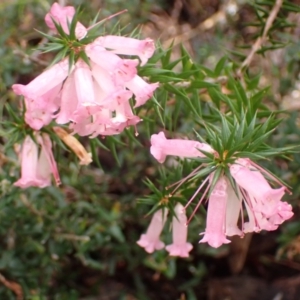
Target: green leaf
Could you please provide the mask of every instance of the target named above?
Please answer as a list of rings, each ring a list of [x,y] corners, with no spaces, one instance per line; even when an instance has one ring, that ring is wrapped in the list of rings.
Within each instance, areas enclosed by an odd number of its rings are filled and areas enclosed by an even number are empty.
[[[68,18],[67,20],[69,31],[69,37],[71,40],[75,40],[77,39],[76,36],[75,31],[77,23],[77,18],[78,12],[76,12],[72,19],[71,23],[70,24]]]
[[[55,19],[51,17],[52,20],[57,31],[61,37],[67,40],[68,40],[68,36],[64,31],[61,25],[55,21]]]
[[[70,74],[74,65],[75,65],[75,55],[74,51],[71,51],[69,55],[69,61],[68,59],[69,64],[68,69],[68,73]]]
[[[218,87],[218,85],[214,83],[211,83],[206,81],[196,80],[197,81],[192,81],[189,87],[189,91],[191,89],[199,88],[197,89],[206,88],[211,88],[216,87],[214,88]]]
[[[90,60],[86,54],[84,50],[79,53],[79,56],[91,69]]]
[[[215,77],[221,76],[220,75],[225,66],[227,60],[227,56],[225,56],[221,58],[218,62],[214,70],[214,73]]]
[[[54,65],[59,62],[66,57],[69,50],[66,46],[65,48],[64,48],[59,52],[57,54],[51,63],[49,67],[53,66]]]
[[[99,168],[102,169],[102,168],[99,158],[97,151],[96,144],[96,139],[90,139],[90,145],[92,156],[93,161],[94,161]]]

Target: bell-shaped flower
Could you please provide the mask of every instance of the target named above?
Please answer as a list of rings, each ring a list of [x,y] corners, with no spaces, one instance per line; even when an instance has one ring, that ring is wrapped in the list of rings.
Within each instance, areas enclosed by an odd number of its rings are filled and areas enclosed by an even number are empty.
[[[44,95],[51,91],[58,86],[61,87],[63,81],[67,78],[68,74],[68,61],[69,60],[65,59],[60,62],[47,69],[28,84],[26,85],[18,84],[14,84],[12,87],[13,91],[18,95],[22,95],[26,98],[36,101],[48,101],[49,98],[41,99]],[[57,89],[54,90],[57,92]],[[54,97],[53,95],[50,96]]]
[[[28,84],[27,85],[15,84],[12,87],[13,91],[18,95],[23,95],[25,99],[26,112],[25,113],[25,121],[30,127],[36,130],[40,130],[44,126],[49,124],[53,118],[55,112],[59,109],[61,89],[64,81],[68,75],[68,64],[67,60],[63,60],[45,71]]]
[[[38,146],[32,139],[28,134],[25,139],[22,145],[20,157],[21,165],[21,178],[13,184],[21,188],[26,188],[32,186],[43,188],[47,186],[51,185],[51,180],[48,178],[44,179],[39,176],[38,169],[38,155],[39,151]]]
[[[87,55],[91,60],[94,63],[98,65],[102,68],[109,72],[112,77],[114,81],[115,85],[124,85],[124,83],[130,81],[138,73],[136,68],[138,64],[138,60],[128,59],[122,59],[117,55],[113,53],[108,51],[97,43],[97,41],[95,41],[85,47],[85,51]]]
[[[170,256],[188,257],[189,253],[192,249],[193,248],[192,244],[188,243],[187,240],[187,233],[188,229],[187,224],[187,219],[184,207],[179,203],[175,206],[174,210],[176,215],[173,217],[172,224],[172,229],[173,243],[169,245],[166,246],[166,250],[169,252]]]
[[[269,221],[263,214],[259,212],[254,210],[253,205],[253,203],[255,203],[254,199],[250,197],[250,202],[248,198],[244,203],[245,207],[246,207],[248,219],[249,221],[245,222],[242,226],[243,228],[242,229],[244,233],[255,232],[259,232],[262,230],[272,231],[277,229],[278,227],[279,226]]]
[[[153,215],[152,219],[148,228],[145,234],[142,234],[140,238],[137,242],[138,245],[144,248],[146,252],[151,253],[152,253],[156,250],[159,250],[164,248],[165,244],[159,238],[165,224],[168,212],[166,209],[161,209],[156,212]]]
[[[53,156],[51,146],[51,140],[47,134],[40,135],[38,134],[35,135],[37,143],[33,141],[33,140],[30,136],[26,136],[22,146],[20,158],[21,164],[21,178],[13,184],[21,188],[27,188],[33,186],[43,188],[51,185],[51,175],[52,173],[58,186],[60,184],[60,180],[58,172],[56,163]],[[39,144],[41,146],[40,155],[39,152]]]
[[[281,207],[283,202],[281,200],[285,193],[285,186],[280,187],[282,188],[274,189],[271,187],[266,179],[262,174],[253,164],[251,160],[243,159],[238,159],[235,163],[230,166],[230,172],[232,176],[240,188],[243,188],[249,196],[248,198],[252,199],[250,207],[252,207],[254,211],[260,212],[261,213],[268,218],[280,212]]]
[[[44,126],[48,125],[52,120],[56,112],[59,108],[60,95],[61,85],[58,85],[46,93],[37,100],[25,98],[25,105],[26,109],[25,114],[25,121],[32,129],[36,130],[40,130]]]
[[[184,158],[202,157],[206,156],[198,150],[200,150],[212,153],[215,151],[207,144],[196,141],[177,139],[166,139],[164,132],[159,132],[161,133],[151,135],[151,145],[150,150],[151,154],[155,157],[158,162],[163,163],[165,160],[167,155],[171,155],[178,156]]]
[[[73,18],[76,12],[74,7],[70,6],[61,7],[58,3],[54,3],[51,7],[50,11],[46,14],[45,19],[46,24],[49,28],[55,32],[57,31],[55,26],[54,21],[62,27],[63,31],[67,34],[69,34],[69,24],[71,24]],[[79,40],[85,37],[87,33],[87,29],[79,22],[77,22],[76,25],[75,30],[75,34],[77,38]]]
[[[144,40],[140,40],[133,38],[119,36],[107,35],[108,36],[103,36],[96,39],[97,43],[103,47],[108,49],[117,54],[134,56],[138,56],[141,60],[141,64],[142,66],[146,64],[148,60],[153,54],[155,50],[154,40],[148,38]]]
[[[203,238],[198,242],[201,243],[207,242],[211,247],[217,248],[224,244],[230,243],[230,240],[226,239],[225,230],[225,224],[226,208],[228,196],[227,191],[227,183],[225,177],[220,177],[215,186],[209,198],[207,215],[206,222],[206,227]]]
[[[264,230],[276,230],[279,224],[293,216],[292,207],[288,203],[280,201],[285,193],[285,187],[283,186],[277,189],[273,189],[256,165],[249,159],[240,159],[235,160],[235,163],[230,166],[230,172],[236,183],[238,188],[240,191],[247,211],[248,221],[243,224],[243,231],[248,232]],[[262,169],[263,172],[270,176],[267,172]]]
[[[159,85],[159,83],[155,83],[149,84],[139,76],[135,75],[131,80],[125,83],[125,86],[134,93],[136,102],[135,107],[138,107],[144,104],[149,99],[153,96],[153,93]]]
[[[267,202],[271,202],[276,205],[281,199],[285,193],[285,188],[283,187],[276,189],[272,189],[267,181],[263,175],[257,170],[253,169],[251,171],[251,167],[246,167],[249,161],[244,159],[238,159],[230,168],[230,172],[232,176],[235,180],[238,185],[244,189],[251,195],[261,204]]]

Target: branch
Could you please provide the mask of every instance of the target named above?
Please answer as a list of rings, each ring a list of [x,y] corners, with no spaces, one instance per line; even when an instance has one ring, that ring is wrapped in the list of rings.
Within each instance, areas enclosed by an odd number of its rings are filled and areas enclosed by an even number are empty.
[[[265,41],[267,37],[268,32],[270,29],[282,5],[283,1],[284,0],[276,0],[275,4],[272,9],[268,18],[266,22],[262,36],[258,37],[256,41],[252,47],[251,51],[243,62],[240,68],[238,69],[237,74],[240,78],[241,77],[242,69],[243,69],[249,66],[252,60],[255,53],[260,50],[262,45]]]
[[[16,282],[10,281],[8,281],[1,273],[0,275],[0,282],[6,287],[15,293],[16,297],[17,300],[23,300],[24,298],[23,291],[21,285]]]

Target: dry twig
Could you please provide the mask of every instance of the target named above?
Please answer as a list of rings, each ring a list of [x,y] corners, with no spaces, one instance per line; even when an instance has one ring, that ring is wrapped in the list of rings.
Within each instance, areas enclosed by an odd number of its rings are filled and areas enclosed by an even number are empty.
[[[237,76],[241,77],[242,71],[245,68],[249,66],[252,60],[255,53],[261,49],[261,47],[264,43],[267,37],[267,35],[282,5],[283,1],[284,0],[276,0],[275,4],[274,5],[266,22],[262,36],[258,37],[254,44],[253,45],[250,52],[246,58],[241,65],[237,72]]]
[[[31,203],[30,202],[24,194],[20,194],[20,199],[23,204],[35,215],[41,217],[43,217],[43,213],[37,210],[35,206]]]
[[[13,291],[16,296],[16,299],[18,300],[22,300],[24,299],[23,292],[21,285],[17,283],[12,281],[8,281],[1,273],[0,275],[0,282],[6,287],[12,291]]]

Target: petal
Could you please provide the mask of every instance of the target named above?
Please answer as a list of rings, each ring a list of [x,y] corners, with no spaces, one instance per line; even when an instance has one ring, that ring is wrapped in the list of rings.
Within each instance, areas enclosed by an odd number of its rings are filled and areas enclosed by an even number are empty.
[[[77,93],[78,105],[86,106],[90,106],[97,105],[95,98],[93,80],[91,71],[88,65],[82,61],[78,61],[76,64],[74,72],[75,87]]]
[[[113,50],[114,53],[126,55],[138,55],[141,60],[143,66],[153,54],[155,50],[154,40],[148,38],[144,40],[140,40],[132,38],[125,37],[119,36],[108,35],[106,36],[100,37],[96,39],[98,43],[102,46],[111,50]]]
[[[197,141],[177,139],[166,139],[166,138],[163,132],[159,132],[161,133],[151,135],[151,145],[150,152],[160,163],[164,162],[167,155],[171,155],[178,156],[184,158],[200,157],[204,157],[203,153],[199,151],[199,149],[203,150],[207,152],[213,152],[213,149],[208,145]]]
[[[149,226],[148,227],[146,234],[142,234],[140,240],[136,243],[142,247],[144,247],[147,252],[151,253],[155,250],[163,249],[164,245],[164,244],[159,238],[164,226],[168,212],[166,209],[164,210],[161,209],[154,213]]]
[[[16,94],[25,96],[26,98],[38,100],[38,98],[46,94],[46,93],[62,83],[68,75],[68,61],[65,59],[46,70],[29,83],[30,84],[24,85],[16,84],[11,87]]]
[[[125,83],[125,86],[133,92],[135,96],[135,100],[136,102],[135,107],[138,107],[144,104],[149,99],[153,96],[153,93],[159,85],[159,83],[148,84],[147,82],[143,80],[140,76],[136,75],[131,79],[131,80]]]
[[[241,200],[242,202],[241,194],[239,199],[234,190],[231,185],[232,184],[228,184],[227,192],[228,194],[228,199],[226,209],[226,236],[230,236],[237,235],[241,236],[243,232],[239,229],[237,225],[239,217],[242,207]]]
[[[201,243],[207,242],[211,247],[217,248],[224,244],[230,243],[230,241],[226,238],[224,230],[227,199],[228,195],[226,189],[227,189],[227,185],[226,181],[224,177],[220,177],[215,186],[213,190],[209,199],[206,224],[206,229],[203,238],[198,242]]]

